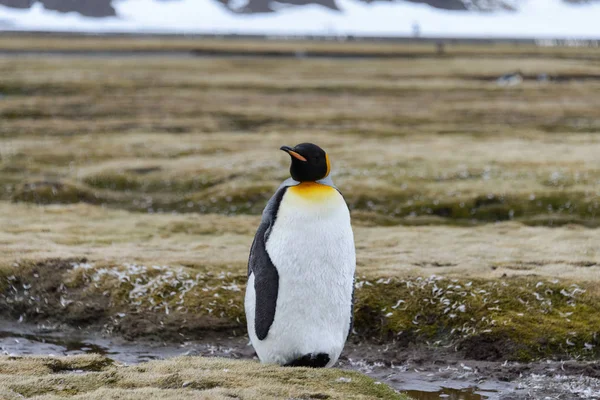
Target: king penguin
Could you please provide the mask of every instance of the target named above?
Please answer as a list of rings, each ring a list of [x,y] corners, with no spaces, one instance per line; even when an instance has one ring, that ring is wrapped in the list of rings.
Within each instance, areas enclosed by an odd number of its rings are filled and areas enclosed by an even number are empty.
[[[356,264],[354,238],[347,204],[329,176],[331,167],[328,155],[318,145],[303,142],[293,148],[286,146],[280,148],[291,156],[290,178],[282,183],[265,208],[250,251],[245,306],[249,338],[261,362],[286,366],[332,367],[339,358],[352,325],[355,268]]]

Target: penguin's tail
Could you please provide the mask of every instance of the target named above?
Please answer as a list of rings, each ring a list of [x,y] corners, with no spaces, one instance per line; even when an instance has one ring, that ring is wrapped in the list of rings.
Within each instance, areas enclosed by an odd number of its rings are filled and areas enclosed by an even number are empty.
[[[288,367],[298,367],[319,368],[323,368],[329,363],[330,359],[329,355],[326,353],[320,353],[316,354],[312,353],[309,353],[288,363],[283,366]]]

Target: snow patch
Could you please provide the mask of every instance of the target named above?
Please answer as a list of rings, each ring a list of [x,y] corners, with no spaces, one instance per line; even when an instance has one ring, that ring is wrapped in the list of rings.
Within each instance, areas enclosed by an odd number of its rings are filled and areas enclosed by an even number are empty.
[[[75,31],[82,32],[129,32],[231,34],[347,36],[351,35],[378,36],[412,36],[417,25],[420,37],[472,37],[581,38],[596,39],[600,37],[600,2],[590,3],[584,6],[565,3],[560,0],[504,0],[500,11],[490,12],[459,12],[436,9],[424,4],[404,2],[382,2],[369,4],[353,0],[338,0],[339,12],[316,5],[309,5],[301,7],[281,7],[276,13],[258,14],[236,14],[214,1],[183,0],[175,2],[161,2],[153,0],[117,1],[115,5],[118,16],[101,19],[84,17],[75,13],[64,14],[44,9],[38,2],[30,9],[22,10],[0,6],[0,21],[4,22],[0,29],[9,30]],[[246,0],[240,0],[233,3],[237,7],[245,7]],[[498,1],[489,6],[497,7]]]

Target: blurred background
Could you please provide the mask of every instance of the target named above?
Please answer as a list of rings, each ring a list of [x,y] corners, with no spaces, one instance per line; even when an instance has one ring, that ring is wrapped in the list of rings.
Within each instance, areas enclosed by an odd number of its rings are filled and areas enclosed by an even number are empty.
[[[503,398],[498,393],[575,399],[581,393],[600,393],[597,369],[563,366],[567,390],[551,377],[554,364],[531,364],[532,376],[501,362],[549,359],[597,360],[600,349],[600,233],[599,199],[600,189],[600,1],[552,0],[278,0],[0,0],[0,344],[5,354],[73,354],[102,352],[128,364],[186,353],[249,358],[242,305],[248,252],[264,205],[282,180],[288,178],[289,160],[278,147],[306,142],[319,143],[331,156],[334,180],[351,208],[358,252],[356,326],[341,366],[374,374],[369,362],[404,366],[403,374],[380,365],[376,376],[422,400],[447,395],[454,399]],[[443,377],[436,359],[454,359]]]

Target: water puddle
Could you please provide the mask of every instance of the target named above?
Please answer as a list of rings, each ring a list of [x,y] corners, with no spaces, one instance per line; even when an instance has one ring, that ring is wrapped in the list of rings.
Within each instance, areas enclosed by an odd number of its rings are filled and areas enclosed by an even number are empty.
[[[488,398],[474,392],[473,389],[465,390],[443,389],[438,392],[426,392],[411,390],[407,391],[406,393],[415,400],[438,400],[442,399],[449,400],[480,400]]]
[[[509,382],[503,382],[490,378],[485,378],[480,375],[470,373],[466,375],[461,372],[449,374],[447,369],[441,369],[435,373],[430,371],[426,372],[422,371],[418,372],[414,370],[396,366],[392,367],[377,366],[367,369],[363,366],[354,369],[364,373],[394,388],[410,395],[413,400],[499,400],[502,394],[514,393],[516,385]]]
[[[66,338],[53,335],[37,335],[4,331],[0,331],[0,351],[6,355],[47,355],[62,356],[84,354],[99,354],[110,358],[117,362],[125,364],[135,364],[152,360],[185,355],[186,351],[180,346],[147,343],[141,346],[135,344],[121,343],[109,340],[97,339],[87,341],[76,338]]]
[[[467,389],[463,390],[449,389],[445,388],[440,391],[434,392],[413,391],[413,390],[408,391],[404,392],[409,395],[412,399],[417,400],[438,400],[442,399],[447,400],[479,400],[488,399],[488,397],[482,394],[476,392],[475,389]]]

